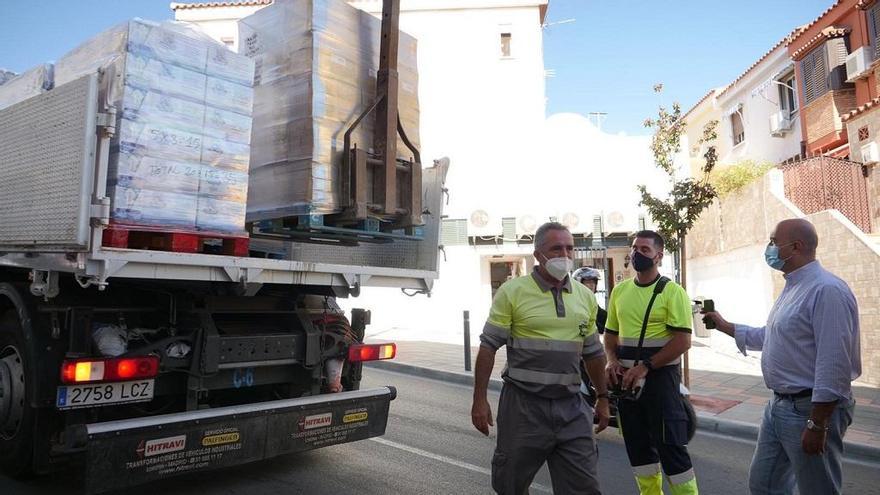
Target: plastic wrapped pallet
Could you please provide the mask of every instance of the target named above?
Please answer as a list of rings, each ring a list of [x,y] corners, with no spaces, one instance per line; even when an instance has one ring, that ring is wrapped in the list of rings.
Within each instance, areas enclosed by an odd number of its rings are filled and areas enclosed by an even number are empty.
[[[171,22],[157,23],[135,19],[97,35],[63,57],[56,65],[56,83],[62,84],[102,68],[111,81],[102,91],[118,111],[117,133],[112,145],[107,187],[112,200],[112,219],[113,223],[151,229],[240,233],[244,231],[247,174],[249,167],[254,61],[232,52],[189,26]]]
[[[328,214],[340,212],[340,168],[342,163],[343,135],[360,113],[371,105],[375,96],[381,26],[380,20],[339,0],[278,0],[239,22],[240,52],[255,59],[254,120],[248,207],[248,220],[257,220],[313,213]],[[409,138],[418,146],[419,111],[417,90],[418,84],[415,38],[401,32],[399,45],[400,117]],[[362,148],[371,149],[375,114],[363,119],[351,141]],[[398,146],[400,158],[411,158],[409,151],[400,140]]]
[[[45,63],[37,66],[9,79],[4,82],[0,78],[0,109],[5,108],[19,102],[50,90],[53,86],[53,68],[52,64]],[[1,78],[6,76],[0,75]]]
[[[0,69],[0,85],[1,85],[8,81],[17,76],[17,73],[14,72],[6,69]]]

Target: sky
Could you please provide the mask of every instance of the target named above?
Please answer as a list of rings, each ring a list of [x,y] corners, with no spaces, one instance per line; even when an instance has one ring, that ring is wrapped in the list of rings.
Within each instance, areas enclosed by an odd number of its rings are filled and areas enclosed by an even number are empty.
[[[830,0],[551,0],[545,33],[545,67],[555,71],[555,77],[547,79],[547,114],[607,112],[601,127],[606,133],[648,134],[641,124],[662,103],[668,105],[677,100],[685,111],[710,89],[732,81],[794,27],[811,21],[832,4]],[[0,0],[0,67],[20,72],[41,62],[53,61],[89,37],[121,21],[134,17],[159,20],[172,18],[168,0]],[[652,92],[655,83],[664,83],[664,93],[660,97]],[[575,22],[552,24],[571,19]]]

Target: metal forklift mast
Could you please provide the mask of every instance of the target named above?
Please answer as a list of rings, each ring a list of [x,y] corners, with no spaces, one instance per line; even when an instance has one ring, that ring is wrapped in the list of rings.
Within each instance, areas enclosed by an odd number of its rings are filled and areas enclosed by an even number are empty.
[[[383,163],[376,171],[374,178],[374,201],[382,206],[385,212],[394,212],[397,208],[397,141],[398,97],[399,82],[398,63],[400,0],[383,0],[379,68],[377,75],[376,97],[379,102],[376,111],[374,142],[374,149],[382,158]]]
[[[362,221],[371,218],[381,218],[392,229],[405,228],[422,225],[422,192],[421,159],[419,151],[408,138],[399,116],[399,85],[398,58],[400,35],[400,0],[383,0],[379,64],[376,82],[376,96],[372,104],[364,110],[344,134],[344,173],[349,178],[343,196],[347,202],[346,211],[337,218],[342,221]],[[375,111],[375,124],[373,132],[372,153],[368,153],[365,146],[352,143],[351,135],[365,117]],[[398,159],[398,135],[412,154],[412,161]]]

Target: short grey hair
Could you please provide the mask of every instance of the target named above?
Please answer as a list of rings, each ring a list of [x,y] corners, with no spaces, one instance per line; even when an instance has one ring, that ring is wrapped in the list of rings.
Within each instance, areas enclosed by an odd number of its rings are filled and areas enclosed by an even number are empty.
[[[538,228],[535,234],[534,243],[535,249],[540,249],[543,245],[546,239],[546,236],[549,231],[554,230],[564,231],[570,233],[570,230],[564,225],[558,222],[553,221],[545,223]]]

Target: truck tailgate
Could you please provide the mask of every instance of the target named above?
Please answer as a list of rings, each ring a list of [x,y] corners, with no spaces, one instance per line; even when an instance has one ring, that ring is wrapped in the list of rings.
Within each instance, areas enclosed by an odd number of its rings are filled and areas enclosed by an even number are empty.
[[[182,474],[247,463],[290,453],[297,452],[384,435],[391,400],[397,395],[393,386],[372,389],[282,400],[86,425],[87,443],[86,493],[100,493]]]

